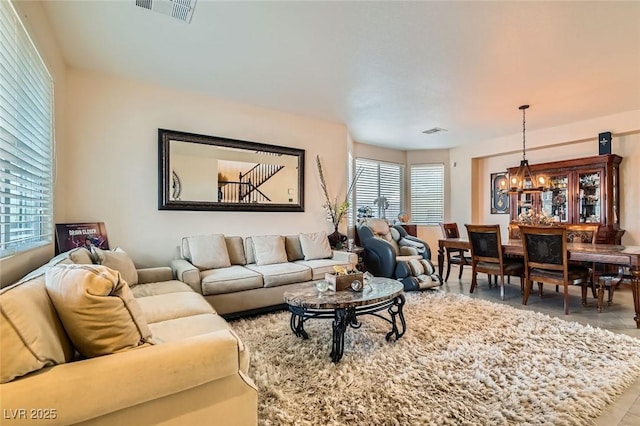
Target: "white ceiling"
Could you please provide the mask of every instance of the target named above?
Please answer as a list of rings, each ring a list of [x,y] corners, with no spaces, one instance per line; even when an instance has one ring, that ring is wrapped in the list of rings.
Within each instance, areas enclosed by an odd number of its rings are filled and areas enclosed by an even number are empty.
[[[346,124],[356,142],[402,149],[426,149],[458,146],[521,132],[520,104],[528,103],[527,130],[534,130],[640,108],[640,2],[362,2],[219,2],[198,0],[191,25],[136,6],[134,1],[49,1],[43,3],[68,65],[211,96]],[[433,136],[420,133],[434,126],[449,130]]]

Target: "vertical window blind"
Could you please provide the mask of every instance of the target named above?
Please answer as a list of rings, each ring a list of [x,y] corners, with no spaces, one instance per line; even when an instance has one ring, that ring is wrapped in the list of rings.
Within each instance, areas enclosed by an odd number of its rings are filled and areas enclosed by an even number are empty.
[[[10,1],[0,1],[0,258],[52,241],[53,131],[53,80]]]
[[[366,159],[356,158],[356,170],[362,170],[355,187],[355,208],[356,214],[359,207],[370,207],[373,211],[374,217],[392,219],[396,219],[402,209],[404,172],[404,166],[400,164],[382,162]],[[380,197],[387,197],[388,207],[385,211],[383,203],[376,204],[374,201]]]
[[[423,225],[434,225],[444,221],[444,164],[421,164],[410,166],[411,212],[411,222]]]

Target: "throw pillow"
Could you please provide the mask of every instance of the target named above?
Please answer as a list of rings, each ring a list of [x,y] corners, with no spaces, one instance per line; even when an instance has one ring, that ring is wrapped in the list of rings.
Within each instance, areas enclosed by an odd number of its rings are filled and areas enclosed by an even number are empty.
[[[204,270],[227,267],[231,266],[231,263],[225,238],[223,234],[214,234],[202,236],[187,237],[187,241],[191,258],[191,263],[199,269]]]
[[[119,272],[128,285],[133,286],[138,283],[138,275],[137,270],[133,262],[127,253],[119,247],[112,251],[100,249],[94,246],[92,249],[96,257],[98,264],[108,267]]]
[[[291,262],[304,259],[304,254],[301,247],[299,235],[286,235],[285,238],[285,248],[287,253],[288,261]]]
[[[252,240],[254,251],[255,261],[257,265],[265,265],[288,262],[287,255],[285,248],[285,241],[283,236],[275,235],[270,235],[268,236],[253,236]]]
[[[48,294],[70,339],[79,353],[87,357],[95,357],[134,348],[150,341],[151,334],[141,309],[133,296],[129,287],[118,272],[101,265],[57,265],[48,270],[45,277],[45,283]]]
[[[300,243],[303,251],[305,260],[323,259],[332,257],[333,253],[327,237],[326,232],[322,231],[320,232],[303,234],[302,232],[299,236]]]

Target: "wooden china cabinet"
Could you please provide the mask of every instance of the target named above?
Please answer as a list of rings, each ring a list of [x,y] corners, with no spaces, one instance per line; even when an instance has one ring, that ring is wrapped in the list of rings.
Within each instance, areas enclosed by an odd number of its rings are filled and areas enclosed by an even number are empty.
[[[547,215],[554,217],[555,221],[564,224],[595,223],[600,224],[597,243],[619,244],[625,231],[620,228],[619,166],[622,160],[619,155],[602,155],[598,156],[530,165],[531,172],[537,176],[545,176],[548,180],[548,189],[542,192],[510,194],[510,217],[512,222],[517,221],[519,214],[532,208],[534,212],[543,212]],[[509,175],[516,175],[518,167],[508,168]]]

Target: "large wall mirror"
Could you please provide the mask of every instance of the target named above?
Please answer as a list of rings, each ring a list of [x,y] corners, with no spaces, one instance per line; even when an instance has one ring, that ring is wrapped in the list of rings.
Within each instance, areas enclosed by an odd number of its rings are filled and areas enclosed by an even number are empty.
[[[300,212],[304,211],[304,172],[305,150],[252,142],[159,129],[158,133],[159,151],[159,210],[222,210]]]

